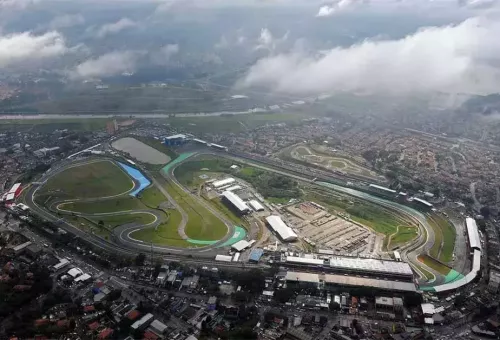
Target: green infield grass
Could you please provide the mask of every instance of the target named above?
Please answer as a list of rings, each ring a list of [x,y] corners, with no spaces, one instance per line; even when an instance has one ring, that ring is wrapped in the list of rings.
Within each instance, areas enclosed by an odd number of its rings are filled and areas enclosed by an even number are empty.
[[[107,200],[86,202],[81,201],[66,203],[59,205],[59,209],[88,214],[112,213],[114,212],[135,210],[144,209],[139,200],[131,196],[123,196],[121,197]]]
[[[121,194],[133,188],[133,181],[125,172],[111,161],[102,160],[79,165],[66,169],[52,177],[47,181],[39,191],[39,195],[50,195],[57,196],[61,198],[77,198],[81,199],[88,198],[99,198],[113,196]]]
[[[176,210],[168,210],[168,216],[167,220],[156,228],[147,228],[133,232],[130,236],[135,239],[150,243],[161,245],[166,245],[185,248],[190,247],[195,247],[197,246],[181,238],[178,232],[178,227],[181,222],[182,218],[181,214]]]
[[[418,235],[418,230],[416,227],[398,226],[398,231],[391,237],[389,245],[390,248],[405,244],[416,238]]]
[[[189,238],[197,240],[218,240],[224,237],[228,231],[226,225],[192,197],[175,184],[168,181],[165,186],[170,195],[181,207],[188,214],[188,219],[185,231],[186,234]]]

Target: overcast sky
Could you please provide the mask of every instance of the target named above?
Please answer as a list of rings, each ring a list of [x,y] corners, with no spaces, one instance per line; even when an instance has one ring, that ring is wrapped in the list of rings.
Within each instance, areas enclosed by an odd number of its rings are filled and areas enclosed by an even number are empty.
[[[49,63],[70,79],[104,78],[150,66],[169,67],[177,59],[189,65],[212,64],[216,67],[250,65],[245,75],[234,81],[239,89],[256,86],[278,92],[303,95],[343,92],[385,92],[399,94],[435,91],[477,93],[484,94],[497,92],[500,84],[500,10],[498,0],[213,0],[0,0],[0,70],[4,73],[15,67],[39,67]]]

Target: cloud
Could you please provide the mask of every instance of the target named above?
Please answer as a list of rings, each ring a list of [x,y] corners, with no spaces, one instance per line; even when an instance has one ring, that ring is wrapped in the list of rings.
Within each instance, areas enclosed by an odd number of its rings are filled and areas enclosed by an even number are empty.
[[[179,46],[176,44],[168,44],[164,46],[156,53],[151,53],[151,60],[155,65],[166,66],[170,63],[171,58],[178,53],[179,53]]]
[[[114,23],[111,23],[105,24],[99,29],[97,33],[97,37],[101,38],[105,37],[109,35],[116,34],[126,29],[137,26],[137,23],[133,21],[128,18],[123,18],[118,21]]]
[[[70,78],[75,79],[82,79],[106,77],[117,75],[127,72],[134,72],[138,58],[142,54],[135,51],[115,51],[100,56],[96,58],[85,61],[77,66],[70,75]]]
[[[319,17],[328,17],[333,15],[348,8],[353,6],[356,2],[353,0],[338,0],[338,1],[330,5],[325,5],[321,6],[316,16]]]
[[[458,2],[459,6],[468,7],[468,8],[477,9],[484,9],[494,7],[499,5],[499,4],[498,0],[458,0]]]
[[[261,31],[260,35],[257,40],[257,46],[254,48],[257,50],[266,49],[264,50],[274,51],[277,46],[278,45],[284,42],[288,39],[289,32],[288,31],[280,38],[274,38],[270,30],[266,28],[262,28]]]
[[[63,55],[71,50],[66,46],[65,41],[62,35],[54,30],[41,35],[35,35],[29,32],[20,33],[2,36],[0,34],[0,69],[2,68],[27,62],[32,62],[44,60],[57,57]]]
[[[71,27],[81,25],[85,23],[85,18],[80,14],[65,14],[67,15],[63,15],[55,17],[49,24],[50,29],[55,29]]]
[[[397,94],[424,93],[439,91],[450,93],[466,93],[485,94],[498,92],[500,87],[500,45],[498,41],[500,34],[500,20],[496,17],[478,17],[468,19],[457,25],[424,28],[411,35],[399,40],[372,41],[368,40],[346,48],[339,47],[328,50],[319,55],[312,55],[299,52],[277,55],[261,59],[251,67],[246,76],[237,83],[237,87],[263,86],[276,91],[294,94],[314,94],[344,92],[343,91]]]

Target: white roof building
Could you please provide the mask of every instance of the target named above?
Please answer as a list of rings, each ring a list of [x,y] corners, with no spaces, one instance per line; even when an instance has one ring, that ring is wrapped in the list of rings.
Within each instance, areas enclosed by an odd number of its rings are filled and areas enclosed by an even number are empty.
[[[429,303],[423,303],[422,305],[421,303],[421,308],[424,315],[431,316],[434,314],[435,314],[435,307],[433,304]]]
[[[92,277],[88,274],[86,273],[84,274],[79,276],[74,279],[74,282],[84,282],[90,279]]]
[[[8,192],[9,193],[16,193],[16,191],[20,188],[21,184],[22,183],[15,183]]]
[[[148,326],[154,331],[154,332],[161,335],[164,334],[168,327],[163,323],[156,319]]]
[[[249,201],[249,204],[253,210],[258,211],[263,211],[264,209],[263,205],[261,204],[256,200],[253,200]]]
[[[240,252],[244,250],[245,249],[250,246],[250,243],[248,241],[244,240],[240,240],[231,246],[232,249],[238,252]]]
[[[232,183],[235,182],[235,179],[230,177],[228,178],[227,178],[213,182],[212,184],[214,188],[218,188]]]
[[[79,268],[73,268],[69,270],[67,274],[74,278],[75,278],[83,274],[83,271]]]
[[[228,200],[232,205],[238,209],[240,213],[244,213],[249,211],[250,210],[246,203],[237,195],[234,193],[230,191],[223,191],[222,196]]]
[[[233,185],[235,186],[231,186],[226,189],[226,191],[233,191],[238,190],[242,188],[240,185]]]
[[[215,261],[228,262],[232,262],[233,257],[232,256],[224,255],[216,255],[215,260]]]
[[[52,267],[54,268],[52,269],[57,270],[58,270],[64,267],[70,263],[70,261],[64,258],[63,258],[59,260],[61,261]]]
[[[383,191],[390,193],[396,193],[396,191],[389,188],[388,188],[381,186],[373,184],[370,184],[369,187]]]
[[[475,219],[468,217],[466,219],[466,224],[467,232],[469,240],[470,247],[473,249],[475,248],[479,250],[481,250],[481,244],[477,225]]]
[[[283,241],[293,241],[297,239],[297,234],[288,226],[284,223],[280,216],[272,215],[267,217],[266,216],[266,220],[269,225],[280,237]]]

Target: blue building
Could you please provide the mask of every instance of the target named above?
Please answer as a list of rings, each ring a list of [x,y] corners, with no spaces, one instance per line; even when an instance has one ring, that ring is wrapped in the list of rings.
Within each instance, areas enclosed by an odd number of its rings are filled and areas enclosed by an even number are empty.
[[[254,248],[250,254],[249,261],[251,262],[255,262],[255,263],[259,262],[261,257],[262,257],[263,253],[263,249],[257,248],[255,250]]]

